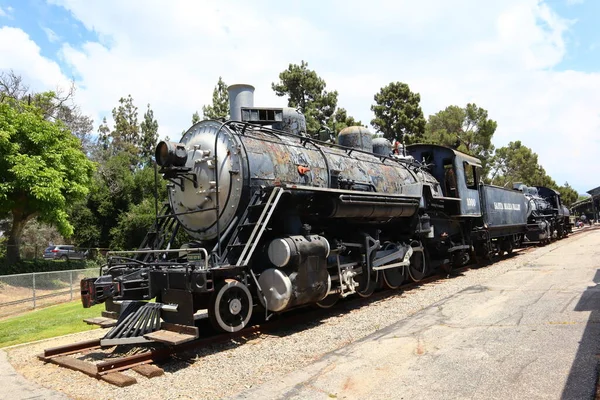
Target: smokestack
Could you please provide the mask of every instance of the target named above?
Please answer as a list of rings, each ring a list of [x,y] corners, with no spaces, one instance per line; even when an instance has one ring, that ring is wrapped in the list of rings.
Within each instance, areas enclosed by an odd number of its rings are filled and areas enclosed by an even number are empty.
[[[228,87],[229,102],[230,108],[230,120],[240,121],[242,120],[241,109],[243,107],[254,107],[254,98],[253,96],[255,88],[251,85],[245,84],[235,84]]]

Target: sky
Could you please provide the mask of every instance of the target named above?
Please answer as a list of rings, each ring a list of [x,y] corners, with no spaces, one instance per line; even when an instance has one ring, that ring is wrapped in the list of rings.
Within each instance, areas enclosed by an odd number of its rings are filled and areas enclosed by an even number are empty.
[[[270,86],[290,63],[299,64],[303,60],[325,80],[328,90],[338,90],[338,105],[366,124],[372,119],[373,95],[390,82],[402,81],[421,96],[421,106],[426,117],[452,105],[464,106],[470,102],[488,110],[489,117],[499,123],[492,143],[498,148],[518,139],[538,154],[540,163],[559,185],[567,182],[582,194],[600,184],[600,30],[594,27],[600,11],[599,0],[343,0],[283,2],[279,1],[89,0],[0,0],[0,71],[12,70],[21,75],[34,91],[66,87],[72,79],[77,86],[75,101],[98,125],[118,103],[119,98],[131,94],[142,115],[149,103],[158,121],[160,137],[176,138],[190,126],[192,113],[211,101],[214,87],[220,75],[227,84],[246,83],[255,86],[255,106],[286,107],[287,99],[276,96]]]

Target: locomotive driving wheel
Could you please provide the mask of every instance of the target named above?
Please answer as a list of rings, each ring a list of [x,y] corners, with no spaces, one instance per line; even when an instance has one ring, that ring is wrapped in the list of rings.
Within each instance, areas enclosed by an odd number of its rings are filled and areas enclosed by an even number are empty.
[[[211,323],[215,329],[225,332],[236,332],[246,327],[252,315],[253,303],[251,294],[246,285],[239,281],[232,279],[226,279],[224,282],[216,287],[211,298],[208,312]]]
[[[369,271],[367,266],[363,266],[362,273],[358,275],[356,281],[360,284],[356,289],[356,293],[361,297],[365,298],[369,297],[373,294],[377,287],[379,276],[379,271]]]
[[[390,289],[396,289],[400,287],[402,283],[406,280],[407,273],[406,272],[406,267],[397,267],[395,268],[383,269],[383,277],[386,288],[387,287]]]
[[[402,266],[403,267],[388,268],[382,270],[383,282],[384,287],[391,289],[398,289],[401,285],[407,278],[408,274],[406,267]],[[398,250],[397,246],[391,243],[387,243],[389,244],[383,246],[383,250]]]
[[[421,243],[416,243],[417,247],[413,242],[414,251],[410,258],[410,264],[408,268],[408,274],[412,281],[417,282],[421,280],[427,275],[429,266],[428,265],[428,259],[425,248],[423,247]]]

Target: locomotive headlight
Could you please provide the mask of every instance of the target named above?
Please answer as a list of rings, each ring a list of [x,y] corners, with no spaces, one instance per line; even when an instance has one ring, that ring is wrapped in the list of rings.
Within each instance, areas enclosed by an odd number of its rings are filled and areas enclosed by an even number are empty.
[[[155,152],[155,157],[157,164],[163,167],[168,167],[172,166],[181,167],[186,165],[187,159],[187,152],[184,144],[164,141],[158,142]]]

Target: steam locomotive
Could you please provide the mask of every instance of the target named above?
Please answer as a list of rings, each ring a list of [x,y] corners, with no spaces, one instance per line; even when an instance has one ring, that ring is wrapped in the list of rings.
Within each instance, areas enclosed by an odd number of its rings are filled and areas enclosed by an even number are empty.
[[[310,305],[330,307],[346,296],[369,297],[378,287],[397,288],[406,280],[419,281],[434,271],[465,265],[476,257],[490,259],[530,242],[543,242],[569,233],[559,193],[546,188],[509,189],[482,184],[480,160],[447,147],[419,143],[395,152],[387,140],[373,137],[365,127],[350,127],[340,131],[336,142],[316,140],[307,136],[304,115],[292,108],[254,108],[254,88],[249,85],[229,86],[231,120],[225,121],[201,121],[192,126],[177,143],[160,141],[154,154],[162,176],[166,180],[169,200],[137,252],[110,252],[99,277],[81,280],[81,296],[84,307],[105,303],[104,317],[118,320],[100,344],[159,342],[172,343],[195,339],[200,334],[195,323],[205,309],[215,330],[235,333],[248,325],[253,317],[269,319],[275,314]],[[193,240],[172,249],[181,228]]]

